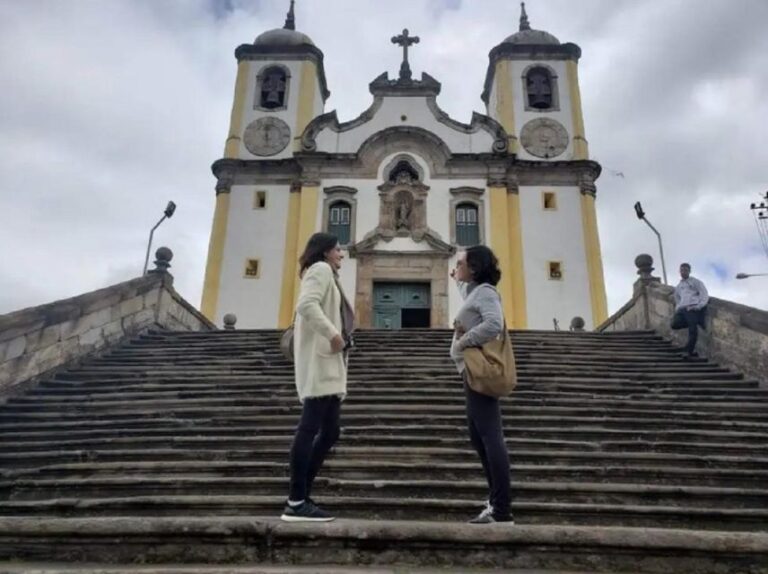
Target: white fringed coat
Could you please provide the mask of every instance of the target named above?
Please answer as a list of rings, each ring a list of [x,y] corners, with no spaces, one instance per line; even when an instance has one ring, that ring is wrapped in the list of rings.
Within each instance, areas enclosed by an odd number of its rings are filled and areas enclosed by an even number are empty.
[[[333,271],[327,262],[318,262],[309,267],[302,278],[299,297],[297,303],[294,336],[294,360],[296,384],[299,397],[302,402],[305,398],[332,395],[345,396],[347,389],[347,369],[343,353],[331,353],[331,340],[342,332],[342,322],[341,313],[342,295],[335,283]]]

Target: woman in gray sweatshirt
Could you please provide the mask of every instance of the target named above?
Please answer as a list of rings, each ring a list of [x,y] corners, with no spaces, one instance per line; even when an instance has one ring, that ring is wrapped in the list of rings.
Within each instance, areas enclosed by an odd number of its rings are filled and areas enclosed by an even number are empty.
[[[510,463],[503,432],[499,399],[473,391],[468,384],[463,355],[464,348],[481,346],[501,335],[504,328],[504,319],[500,297],[495,287],[501,278],[497,258],[487,246],[474,246],[459,255],[453,276],[458,282],[464,301],[454,321],[455,332],[451,348],[451,355],[464,382],[467,420],[471,443],[479,455],[489,487],[490,494],[486,507],[469,523],[482,524],[498,522],[513,522],[511,511]]]

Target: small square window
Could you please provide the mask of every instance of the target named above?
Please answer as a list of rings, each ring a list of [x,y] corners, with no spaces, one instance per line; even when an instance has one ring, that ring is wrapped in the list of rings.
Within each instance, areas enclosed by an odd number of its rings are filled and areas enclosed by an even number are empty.
[[[257,190],[254,195],[254,209],[265,209],[267,200],[267,192],[262,190]]]
[[[543,198],[543,208],[546,210],[557,210],[557,197],[555,192],[543,192],[542,196]]]
[[[562,280],[562,267],[561,262],[555,261],[548,262],[549,278],[552,280]]]
[[[256,259],[248,259],[245,266],[244,277],[250,279],[258,279],[260,275],[260,260]]]

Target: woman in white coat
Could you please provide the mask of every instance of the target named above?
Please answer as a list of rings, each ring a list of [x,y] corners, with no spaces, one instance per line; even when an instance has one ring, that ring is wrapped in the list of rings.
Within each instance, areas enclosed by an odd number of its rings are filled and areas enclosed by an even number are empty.
[[[302,406],[302,413],[295,435],[290,455],[290,485],[289,496],[281,519],[288,522],[331,521],[334,517],[316,506],[310,497],[312,484],[328,453],[338,439],[340,431],[339,419],[341,402],[347,392],[347,350],[351,344],[354,314],[339,284],[338,273],[344,256],[334,235],[316,232],[309,240],[300,260],[301,287],[296,309],[294,329],[294,359],[296,386]]]

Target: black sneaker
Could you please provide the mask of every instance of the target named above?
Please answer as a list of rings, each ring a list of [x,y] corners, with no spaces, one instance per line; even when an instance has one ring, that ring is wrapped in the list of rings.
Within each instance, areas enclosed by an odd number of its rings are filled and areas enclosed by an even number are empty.
[[[284,521],[289,522],[328,522],[334,520],[335,517],[319,508],[309,500],[305,500],[301,505],[294,507],[287,504],[280,518]]]
[[[480,513],[474,518],[469,521],[469,523],[476,524],[480,524],[487,523],[486,519],[493,514],[493,509],[489,501],[486,501],[486,505]]]

